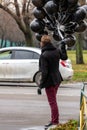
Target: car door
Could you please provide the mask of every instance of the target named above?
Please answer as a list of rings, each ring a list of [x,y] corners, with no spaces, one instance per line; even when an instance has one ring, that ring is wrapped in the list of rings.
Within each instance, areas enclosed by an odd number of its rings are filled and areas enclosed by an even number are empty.
[[[9,74],[11,70],[10,70],[8,66],[9,66],[9,62],[11,64],[12,51],[11,50],[7,50],[5,51],[1,51],[0,54],[0,81],[7,80],[8,77],[9,79],[8,74],[8,72]]]
[[[20,80],[24,81],[22,80],[26,81],[25,80],[29,81],[33,81],[33,77],[36,72],[38,71],[39,67],[38,63],[39,65],[39,56],[41,56],[37,53],[32,51],[26,50],[16,50],[16,52],[15,50],[13,54],[14,54],[13,60],[14,59],[12,62],[14,63],[12,64],[15,64],[13,69],[13,73],[12,73],[14,77],[14,79]]]

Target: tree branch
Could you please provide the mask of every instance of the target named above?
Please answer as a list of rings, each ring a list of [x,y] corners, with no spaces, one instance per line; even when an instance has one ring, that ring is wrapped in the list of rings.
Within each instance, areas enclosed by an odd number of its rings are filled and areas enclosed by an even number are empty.
[[[4,7],[4,6],[0,4],[0,8],[7,12],[9,14],[13,17],[13,20],[14,18],[17,23],[19,27],[22,31],[26,32],[25,25],[24,27],[21,21],[21,18],[20,18],[16,15],[10,10],[6,7]]]
[[[15,4],[12,2],[10,2],[6,4],[6,6],[13,5]]]
[[[17,21],[18,17],[9,9],[1,4],[0,3],[0,8],[7,12],[9,14]]]
[[[16,14],[19,18],[20,16],[20,12],[19,5],[17,0],[14,0],[14,3],[16,11]]]
[[[29,10],[30,0],[29,0],[27,6],[27,12],[29,12]]]
[[[22,11],[22,15],[25,15],[26,11],[26,4],[27,0],[23,0],[23,4],[22,8],[23,6]]]

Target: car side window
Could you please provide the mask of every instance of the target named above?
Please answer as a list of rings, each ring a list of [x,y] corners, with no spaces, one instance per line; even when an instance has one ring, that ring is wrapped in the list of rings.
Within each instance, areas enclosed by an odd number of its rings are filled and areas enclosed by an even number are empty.
[[[33,59],[39,59],[40,57],[40,55],[34,52]]]
[[[4,60],[5,59],[11,59],[12,55],[12,51],[3,51],[5,52],[0,52],[0,59]]]
[[[33,52],[31,51],[25,51],[23,50],[19,51],[21,50],[16,50],[14,55],[14,59],[32,59],[33,57]]]

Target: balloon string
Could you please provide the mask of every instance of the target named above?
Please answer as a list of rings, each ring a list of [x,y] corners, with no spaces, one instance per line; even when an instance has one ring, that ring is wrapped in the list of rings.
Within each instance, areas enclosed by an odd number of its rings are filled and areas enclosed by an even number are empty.
[[[53,21],[49,15],[48,14],[46,10],[44,9],[46,8],[43,8],[46,14],[49,21],[54,25],[56,23],[54,22]]]
[[[60,23],[63,24],[69,19],[70,15],[68,14],[67,16],[67,12],[65,15],[62,15],[65,17],[61,18],[61,19]]]

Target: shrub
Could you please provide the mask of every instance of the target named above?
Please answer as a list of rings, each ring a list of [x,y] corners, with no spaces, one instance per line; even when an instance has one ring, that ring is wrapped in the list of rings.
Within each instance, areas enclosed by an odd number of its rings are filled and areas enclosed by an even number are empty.
[[[74,120],[69,120],[69,121],[63,124],[59,124],[56,128],[52,128],[49,130],[78,130],[78,121]]]

